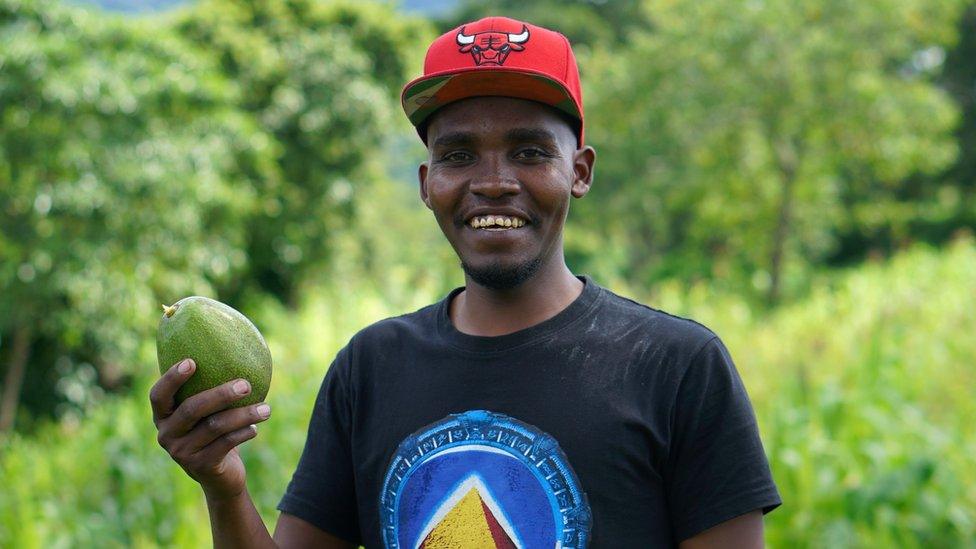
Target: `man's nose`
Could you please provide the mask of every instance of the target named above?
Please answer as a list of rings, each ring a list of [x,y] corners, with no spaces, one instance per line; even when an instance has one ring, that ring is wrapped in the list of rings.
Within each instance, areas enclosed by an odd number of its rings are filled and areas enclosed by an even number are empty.
[[[470,192],[492,198],[496,198],[511,194],[517,194],[520,190],[520,184],[514,172],[509,165],[506,158],[499,158],[493,155],[485,155],[479,163],[480,172],[473,176],[470,186]]]

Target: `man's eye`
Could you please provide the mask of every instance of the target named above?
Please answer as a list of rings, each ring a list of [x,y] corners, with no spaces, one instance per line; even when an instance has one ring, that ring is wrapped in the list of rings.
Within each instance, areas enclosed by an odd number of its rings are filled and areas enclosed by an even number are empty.
[[[519,159],[530,159],[547,158],[551,156],[548,152],[542,149],[536,148],[529,148],[520,150],[516,153],[515,157]]]
[[[471,157],[471,155],[465,152],[461,151],[453,151],[445,154],[441,156],[440,161],[449,163],[462,162],[468,161]]]

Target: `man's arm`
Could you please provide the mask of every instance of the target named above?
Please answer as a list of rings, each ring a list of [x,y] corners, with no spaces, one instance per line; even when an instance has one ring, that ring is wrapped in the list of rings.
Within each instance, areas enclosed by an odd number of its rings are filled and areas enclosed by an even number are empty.
[[[210,519],[214,547],[266,548],[270,549],[279,547],[270,535],[255,507],[249,494],[246,490],[237,496],[229,499],[222,499],[207,497],[207,503]]]
[[[356,549],[357,545],[343,540],[325,532],[312,524],[293,515],[282,513],[279,517],[274,534],[274,539],[278,547],[292,549],[318,548],[329,549]]]
[[[227,500],[207,499],[213,538],[215,548],[225,547],[232,548],[281,548],[294,549],[311,548],[334,549],[356,549],[356,545],[342,540],[295,516],[283,513],[279,517],[273,539],[269,534],[253,503],[246,490],[240,496]]]
[[[177,406],[173,395],[196,370],[193,361],[185,361],[171,367],[154,385],[150,392],[153,419],[158,431],[157,441],[189,475],[200,483],[206,498],[211,524],[214,546],[231,548],[322,547],[329,549],[348,549],[356,546],[332,536],[305,521],[289,515],[281,514],[273,540],[256,509],[246,487],[244,466],[237,449],[238,444],[257,436],[256,424],[270,417],[270,408],[261,414],[261,406],[229,408],[234,402],[250,392],[250,385],[230,382],[193,396]]]
[[[757,510],[721,523],[679,543],[679,549],[717,549],[721,548],[744,549],[760,549],[764,548],[763,527],[763,516],[761,511]]]

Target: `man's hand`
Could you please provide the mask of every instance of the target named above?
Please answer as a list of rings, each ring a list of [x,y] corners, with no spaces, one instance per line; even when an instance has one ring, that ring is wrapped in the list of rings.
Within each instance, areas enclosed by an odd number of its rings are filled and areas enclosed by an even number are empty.
[[[170,368],[152,387],[150,395],[154,423],[158,431],[157,441],[185,471],[192,478],[200,483],[208,499],[223,500],[238,497],[246,490],[245,469],[236,447],[240,444],[255,437],[257,433],[255,424],[266,420],[270,414],[270,407],[263,403],[241,408],[229,408],[233,403],[250,393],[251,387],[246,380],[235,380],[189,397],[176,408],[174,397],[177,391],[195,372],[193,360],[187,359]]]
[[[194,374],[195,366],[192,360],[186,359],[170,368],[152,387],[150,394],[154,422],[158,431],[157,441],[185,471],[191,477],[201,484],[206,496],[215,548],[235,548],[314,547],[326,549],[348,549],[356,546],[339,539],[298,518],[283,514],[276,530],[277,543],[272,539],[246,490],[245,469],[236,447],[256,436],[256,424],[268,418],[271,410],[262,404],[240,408],[229,408],[233,403],[250,393],[250,387],[245,380],[235,380],[190,397],[176,407],[174,397],[179,388]]]

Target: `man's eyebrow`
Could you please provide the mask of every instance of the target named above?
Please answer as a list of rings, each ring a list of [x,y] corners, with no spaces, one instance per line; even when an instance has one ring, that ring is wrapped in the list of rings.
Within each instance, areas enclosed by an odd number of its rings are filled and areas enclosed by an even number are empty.
[[[558,139],[555,134],[547,129],[537,128],[515,128],[506,132],[506,139],[510,141],[529,141],[556,144]]]
[[[473,143],[476,140],[474,134],[470,132],[451,132],[437,137],[432,146],[435,147],[448,147],[460,145],[465,145]]]
[[[555,145],[558,141],[556,136],[552,131],[541,128],[514,128],[506,132],[505,139],[510,142],[533,142],[551,144]],[[469,145],[477,141],[477,136],[474,132],[460,131],[443,134],[436,138],[433,143],[432,147],[439,148],[444,148],[462,145]]]

